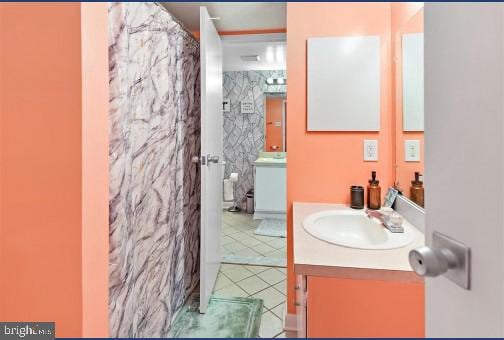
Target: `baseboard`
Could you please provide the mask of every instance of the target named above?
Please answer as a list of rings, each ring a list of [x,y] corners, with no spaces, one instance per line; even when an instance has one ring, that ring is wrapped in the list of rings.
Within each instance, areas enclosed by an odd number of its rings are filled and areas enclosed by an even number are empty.
[[[287,304],[284,305],[283,320],[283,327],[285,331],[296,332],[297,332],[297,315],[295,314],[291,314],[287,313]]]

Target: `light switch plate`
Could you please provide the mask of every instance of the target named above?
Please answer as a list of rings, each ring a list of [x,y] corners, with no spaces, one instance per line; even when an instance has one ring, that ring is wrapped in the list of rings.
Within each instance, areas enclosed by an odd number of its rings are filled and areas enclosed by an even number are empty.
[[[376,140],[364,140],[363,147],[364,145],[364,161],[378,161],[378,141]]]
[[[420,141],[418,140],[405,140],[404,149],[405,147],[405,161],[408,162],[420,162]]]

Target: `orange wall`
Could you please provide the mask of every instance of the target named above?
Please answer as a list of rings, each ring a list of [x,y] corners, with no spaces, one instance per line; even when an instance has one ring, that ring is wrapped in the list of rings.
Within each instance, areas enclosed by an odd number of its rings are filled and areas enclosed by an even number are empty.
[[[272,151],[283,152],[283,126],[275,126],[275,122],[282,122],[283,118],[283,106],[284,98],[276,97],[270,97],[266,99],[266,115],[265,119],[266,123],[265,140],[265,151],[269,152]],[[274,145],[278,147],[276,150],[270,149]]]
[[[108,128],[109,114],[109,90],[108,39],[108,3],[81,3],[82,72],[82,253],[82,283],[83,306],[82,337],[108,337],[108,284],[109,272],[108,263],[109,241],[109,222],[108,217],[109,193],[108,162],[109,146],[109,132]]]
[[[89,202],[94,198],[103,203],[103,192],[94,196],[94,191],[83,192],[83,183],[101,184],[106,175],[103,155],[109,153],[107,140],[94,144],[82,145],[90,138],[89,123],[103,123],[103,117],[87,119],[86,113],[104,115],[103,86],[90,87],[91,78],[84,85],[82,73],[91,69],[91,63],[83,71],[82,48],[92,50],[93,39],[81,47],[81,3],[1,3],[0,8],[0,168],[0,321],[56,321],[57,337],[78,337],[84,334],[83,319],[87,302],[82,297],[93,293],[89,288],[89,263],[84,271],[83,257],[90,253],[90,241],[97,241],[99,259],[93,286],[107,287],[107,281],[103,281],[103,270],[109,260],[102,255],[108,223],[103,225],[108,206],[96,205],[95,217],[83,218],[90,208]],[[85,334],[108,336],[105,321],[99,324],[89,321],[96,329]],[[96,301],[95,313],[101,317],[106,303]],[[102,74],[90,77],[104,77],[103,67],[94,69]],[[83,167],[83,160],[93,160],[88,168]],[[98,135],[103,136],[103,126],[97,126]],[[100,102],[86,104],[93,96]],[[82,92],[83,87],[89,89],[85,97]],[[103,299],[103,292],[99,292],[99,300]],[[98,51],[103,51],[102,46],[96,46]],[[101,29],[106,29],[106,21]]]
[[[420,338],[424,337],[424,283],[389,281],[340,279],[324,277],[308,277],[308,310],[312,309],[317,312],[308,312],[307,326],[309,338],[327,337],[340,338],[372,338],[409,337]]]
[[[287,119],[288,169],[287,207],[288,233],[288,313],[295,313],[294,298],[295,277],[293,269],[292,201],[316,202],[349,203],[349,187],[355,184],[366,185],[372,170],[376,170],[383,191],[393,183],[392,168],[392,122],[390,73],[391,69],[390,18],[390,3],[287,3],[287,67],[289,86],[287,97],[289,104]],[[340,132],[306,132],[306,42],[309,37],[334,36],[345,36],[348,35],[381,35],[381,129],[380,133]],[[363,162],[363,143],[363,139],[379,139],[379,162]]]
[[[423,3],[413,3],[399,2],[397,3],[392,3],[392,20],[391,24],[393,41],[392,52],[395,62],[395,67],[392,68],[392,87],[394,90],[392,93],[393,109],[395,120],[395,156],[396,162],[395,177],[397,182],[405,195],[409,196],[409,189],[414,178],[414,171],[424,172],[424,132],[403,132],[402,90],[402,59],[401,38],[403,33],[414,33],[423,32]],[[416,139],[420,140],[421,157],[421,162],[404,162],[404,141],[409,139]]]

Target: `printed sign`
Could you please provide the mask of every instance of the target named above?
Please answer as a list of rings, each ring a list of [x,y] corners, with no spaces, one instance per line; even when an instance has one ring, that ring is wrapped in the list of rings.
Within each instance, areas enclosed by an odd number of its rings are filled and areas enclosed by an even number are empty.
[[[241,101],[241,113],[244,114],[249,114],[254,113],[254,102],[251,100],[245,100]]]

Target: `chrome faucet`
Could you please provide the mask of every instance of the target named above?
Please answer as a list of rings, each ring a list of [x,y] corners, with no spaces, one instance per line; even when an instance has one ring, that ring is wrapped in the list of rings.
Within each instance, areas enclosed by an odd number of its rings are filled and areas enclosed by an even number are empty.
[[[379,220],[386,229],[393,233],[404,233],[404,228],[400,225],[396,225],[391,222],[388,216],[384,215],[384,214],[377,210],[373,210],[367,209],[365,211],[366,215],[370,218],[375,218]]]

